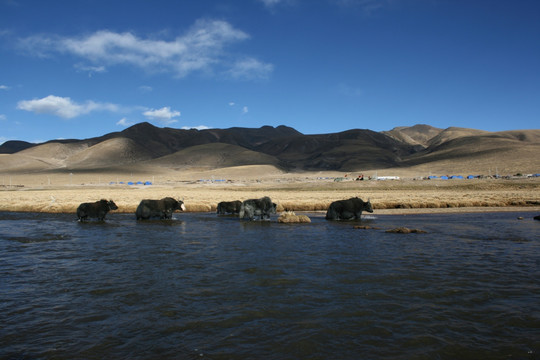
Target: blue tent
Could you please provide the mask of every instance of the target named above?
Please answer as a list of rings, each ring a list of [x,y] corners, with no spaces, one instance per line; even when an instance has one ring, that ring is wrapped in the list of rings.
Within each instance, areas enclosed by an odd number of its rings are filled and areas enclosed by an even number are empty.
[[[149,181],[147,181],[143,184],[146,185],[151,185],[153,184]]]
[[[448,176],[441,176],[440,178],[443,180],[448,180]]]
[[[468,174],[467,179],[473,179],[477,177],[473,175],[469,175]]]
[[[463,176],[459,175],[457,176],[451,176],[450,179],[463,179]]]
[[[437,176],[428,176],[428,179],[437,179]]]
[[[131,182],[126,183],[129,185],[134,185],[134,183],[130,181]]]

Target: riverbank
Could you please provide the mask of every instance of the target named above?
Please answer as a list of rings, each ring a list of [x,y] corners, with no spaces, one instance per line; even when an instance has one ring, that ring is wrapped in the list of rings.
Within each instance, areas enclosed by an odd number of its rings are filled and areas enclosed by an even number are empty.
[[[130,185],[121,181],[107,180],[114,176],[96,175],[90,179],[64,175],[64,182],[48,176],[49,181],[37,183],[31,179],[19,178],[14,183],[0,186],[0,211],[46,212],[55,213],[74,213],[81,202],[92,202],[103,198],[115,201],[119,208],[116,212],[128,213],[134,212],[141,199],[157,199],[169,196],[184,200],[187,212],[213,212],[220,201],[242,200],[267,196],[278,204],[278,211],[325,211],[332,201],[358,196],[365,200],[370,199],[376,213],[387,213],[465,212],[518,210],[540,211],[540,178],[451,180],[416,180],[408,179],[377,181],[334,181],[334,177],[309,174],[274,174],[265,178],[251,179],[218,180],[214,179],[205,180],[189,178],[179,179],[166,178]]]

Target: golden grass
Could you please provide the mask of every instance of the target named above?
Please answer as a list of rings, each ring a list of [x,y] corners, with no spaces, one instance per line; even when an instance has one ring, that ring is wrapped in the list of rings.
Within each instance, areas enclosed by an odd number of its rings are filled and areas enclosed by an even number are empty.
[[[297,214],[291,211],[284,211],[279,216],[277,221],[280,223],[311,223],[311,219],[306,215],[300,214],[302,215],[297,215]]]
[[[116,212],[132,213],[142,199],[158,199],[169,196],[179,199],[183,199],[188,212],[215,212],[217,204],[221,201],[243,200],[268,196],[277,204],[277,211],[325,211],[333,201],[357,196],[365,200],[370,199],[375,212],[388,212],[401,213],[414,212],[487,210],[524,207],[533,211],[540,211],[540,178],[465,180],[440,180],[354,181],[334,182],[330,179],[321,179],[321,173],[286,174],[274,172],[260,175],[256,178],[239,177],[230,182],[201,182],[196,180],[201,174],[186,174],[183,179],[174,174],[161,174],[157,176],[138,176],[142,180],[153,180],[154,186],[135,186],[108,184],[116,179],[127,180],[125,175],[96,173],[92,174],[70,175],[61,173],[22,175],[0,182],[0,211],[22,211],[64,213],[74,213],[81,202],[92,202],[103,198],[114,200],[119,208]]]

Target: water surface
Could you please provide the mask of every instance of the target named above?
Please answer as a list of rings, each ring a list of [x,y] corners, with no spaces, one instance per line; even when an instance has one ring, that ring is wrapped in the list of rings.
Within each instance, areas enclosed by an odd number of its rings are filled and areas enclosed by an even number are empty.
[[[365,230],[354,229],[360,222],[328,222],[319,214],[309,214],[312,224],[278,224],[274,216],[270,222],[248,222],[209,213],[176,213],[171,221],[135,222],[134,215],[110,213],[105,222],[78,223],[73,214],[0,213],[0,359],[94,359],[113,358],[136,359],[189,359],[193,358],[226,359],[539,359],[540,344],[540,222],[532,220],[534,213],[496,213],[409,215],[369,215],[360,223],[377,229]],[[428,234],[391,234],[384,230],[402,226],[425,230]]]

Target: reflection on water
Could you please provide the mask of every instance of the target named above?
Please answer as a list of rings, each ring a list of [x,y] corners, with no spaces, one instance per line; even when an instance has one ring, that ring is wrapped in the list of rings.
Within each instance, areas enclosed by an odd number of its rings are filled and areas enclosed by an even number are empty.
[[[110,213],[106,222],[78,223],[74,214],[0,213],[0,358],[26,359],[45,358],[65,359],[82,358],[176,359],[191,358],[230,359],[377,359],[382,358],[425,359],[538,359],[540,350],[540,241],[540,222],[532,220],[533,213],[502,213],[415,215],[370,215],[361,221],[378,229],[369,230],[354,229],[355,222],[328,222],[322,214],[309,214],[312,224],[280,224],[276,222],[245,222],[229,216],[218,217],[214,214],[175,214],[172,221],[137,222],[132,215]],[[402,226],[425,230],[428,234],[391,234],[384,230]]]

